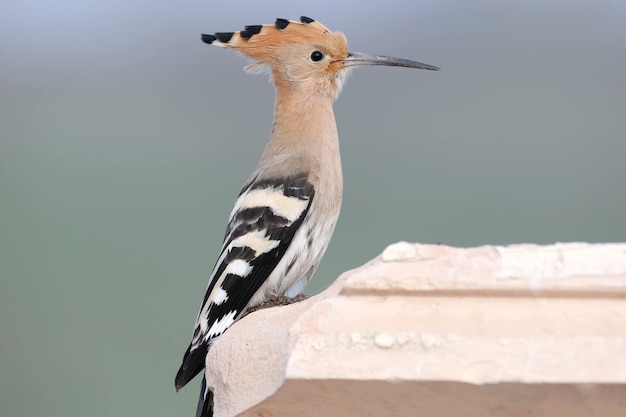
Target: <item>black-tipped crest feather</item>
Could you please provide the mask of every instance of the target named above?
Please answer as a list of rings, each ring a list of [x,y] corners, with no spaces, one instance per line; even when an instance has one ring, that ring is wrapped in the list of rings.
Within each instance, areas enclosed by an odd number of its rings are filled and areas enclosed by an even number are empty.
[[[227,43],[230,41],[234,34],[234,32],[216,32],[215,35],[216,39],[223,43]]]
[[[289,20],[281,18],[277,18],[275,24],[276,28],[281,29],[281,30],[286,28],[289,24],[290,23]]]
[[[259,33],[262,29],[262,25],[248,25],[250,26],[245,26],[244,30],[240,32],[240,36],[245,39],[249,39],[252,36]]]
[[[202,34],[201,37],[201,39],[204,43],[211,44],[217,39],[216,36],[209,34]]]

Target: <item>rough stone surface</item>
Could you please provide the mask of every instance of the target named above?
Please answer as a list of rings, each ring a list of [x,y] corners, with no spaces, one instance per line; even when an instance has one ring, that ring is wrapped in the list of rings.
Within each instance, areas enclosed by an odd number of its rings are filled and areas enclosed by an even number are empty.
[[[626,416],[626,244],[597,244],[571,243],[546,246],[528,245],[460,249],[439,245],[424,245],[401,242],[387,247],[379,257],[359,268],[345,273],[326,291],[297,304],[257,311],[237,323],[214,344],[207,358],[207,379],[215,394],[215,417],[248,416],[278,417],[389,416]]]

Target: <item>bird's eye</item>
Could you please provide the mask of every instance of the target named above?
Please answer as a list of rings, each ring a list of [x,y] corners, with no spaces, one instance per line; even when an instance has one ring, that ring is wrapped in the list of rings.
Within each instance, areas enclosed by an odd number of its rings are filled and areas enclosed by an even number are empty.
[[[322,60],[323,59],[323,55],[322,52],[315,50],[317,51],[312,52],[310,59],[315,62],[318,62]]]

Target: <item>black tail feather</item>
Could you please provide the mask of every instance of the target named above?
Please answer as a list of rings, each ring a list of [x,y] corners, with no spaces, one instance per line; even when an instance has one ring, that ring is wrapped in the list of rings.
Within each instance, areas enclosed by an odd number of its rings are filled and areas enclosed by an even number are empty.
[[[196,417],[213,417],[213,393],[208,387],[206,381],[206,377],[203,377],[201,387],[197,408]]]
[[[190,346],[185,353],[182,364],[175,378],[175,386],[177,391],[187,384],[192,379],[204,369],[205,365],[205,360],[208,350],[208,346],[204,344],[192,351]]]

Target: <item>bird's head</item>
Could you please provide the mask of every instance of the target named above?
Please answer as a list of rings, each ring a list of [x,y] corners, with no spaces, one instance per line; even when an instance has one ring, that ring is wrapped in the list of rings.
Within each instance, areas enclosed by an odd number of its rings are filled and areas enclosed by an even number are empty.
[[[440,68],[417,62],[403,59],[349,52],[346,38],[342,32],[332,32],[320,23],[303,15],[299,22],[282,19],[277,19],[274,25],[264,25],[246,26],[244,30],[236,32],[219,32],[212,35],[202,34],[202,40],[206,43],[236,50],[250,58],[254,62],[245,68],[252,71],[269,67],[272,79],[278,89],[286,89],[336,97],[341,90],[345,77],[351,68],[361,65],[383,65],[435,70]]]

